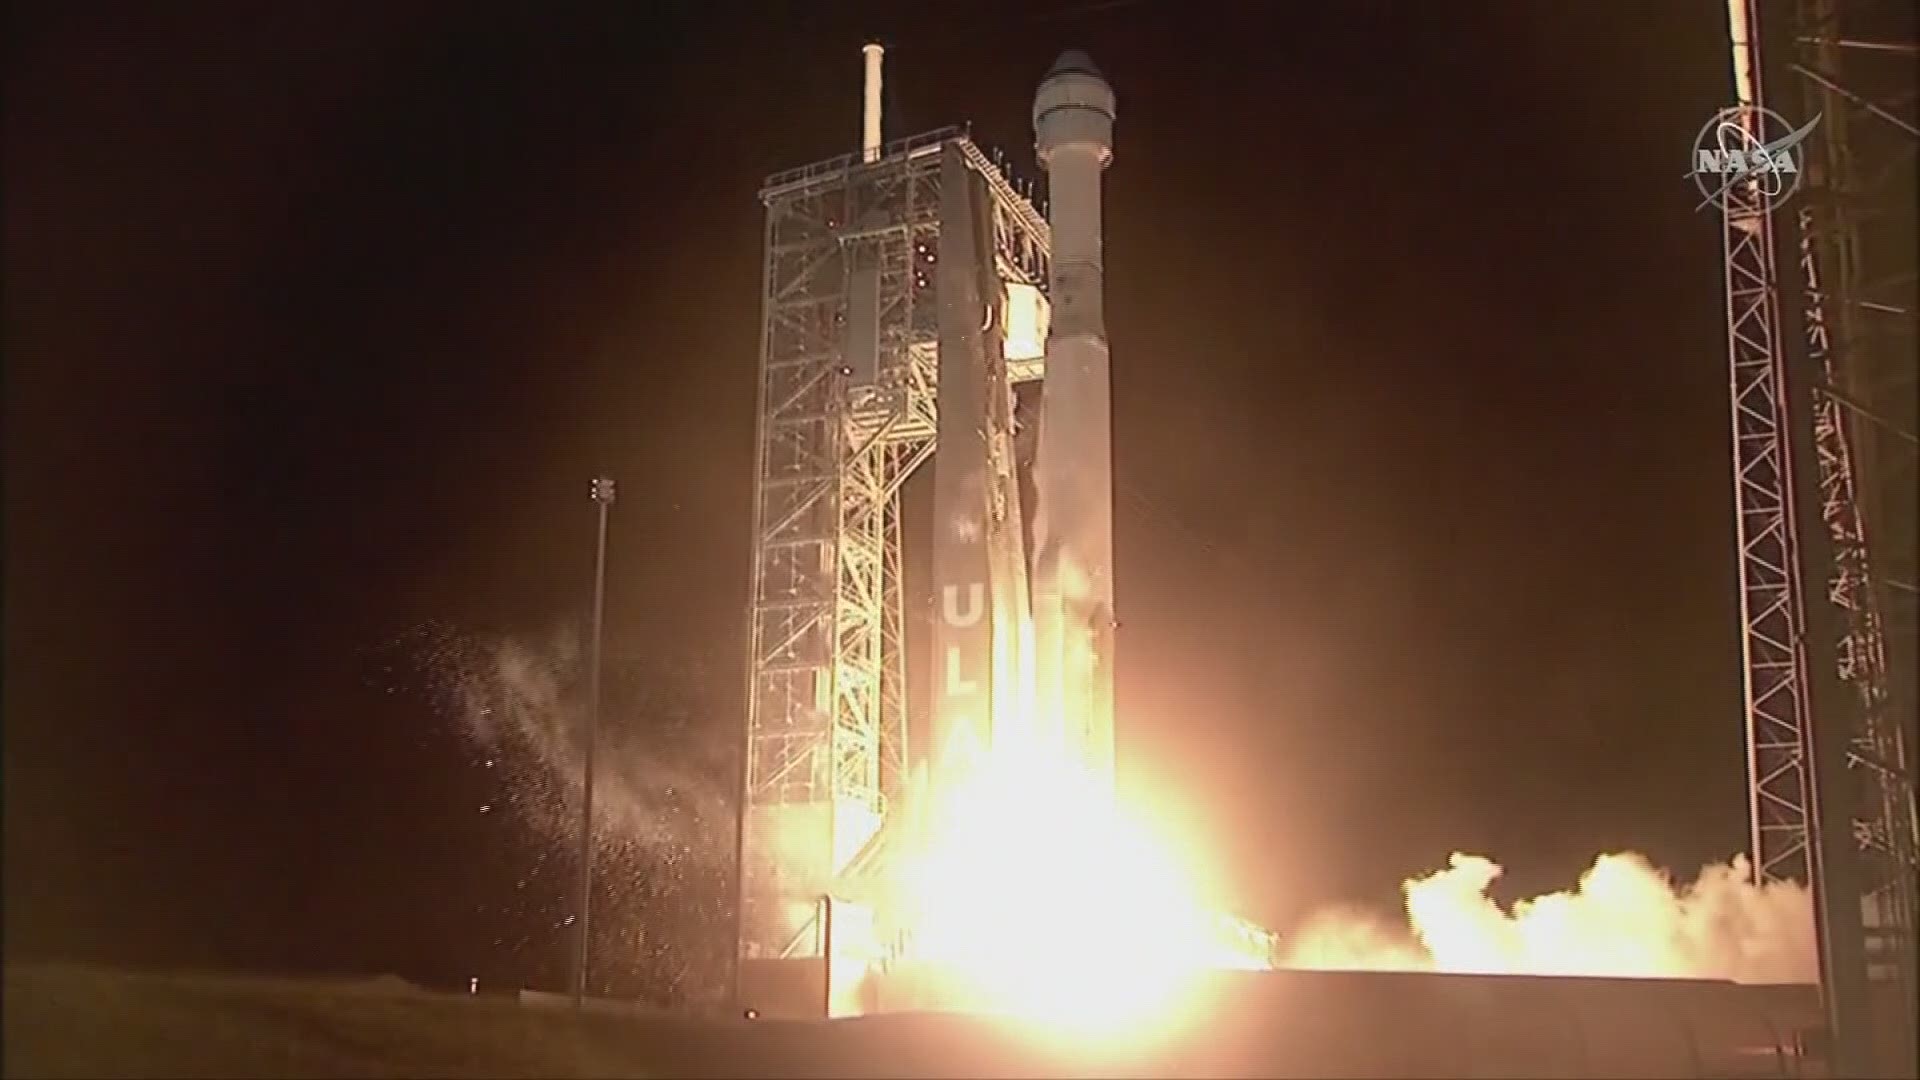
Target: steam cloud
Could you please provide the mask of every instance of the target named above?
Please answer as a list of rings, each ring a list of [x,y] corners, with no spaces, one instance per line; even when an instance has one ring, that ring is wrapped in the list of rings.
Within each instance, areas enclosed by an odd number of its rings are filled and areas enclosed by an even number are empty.
[[[1677,884],[1640,854],[1600,855],[1572,890],[1522,900],[1505,910],[1486,892],[1503,870],[1486,857],[1455,853],[1446,869],[1403,882],[1407,924],[1393,928],[1356,911],[1326,911],[1307,921],[1283,946],[1284,967],[1304,968],[1725,979],[1746,983],[1812,983],[1818,974],[1812,906],[1808,890],[1796,883],[1753,884],[1745,856],[1704,867],[1692,883]]]
[[[595,827],[603,843],[629,841],[650,851],[690,858],[703,855],[714,824],[732,819],[725,779],[729,756],[700,730],[693,730],[687,672],[668,669],[636,670],[613,663],[605,678],[595,766]],[[585,741],[585,659],[578,635],[560,631],[542,648],[509,638],[479,643],[474,660],[450,688],[473,738],[482,746],[525,757],[524,763],[543,773],[541,787],[559,796],[547,802],[550,829],[570,834],[576,826]]]
[[[733,747],[726,724],[715,724],[704,697],[713,682],[696,662],[615,659],[638,654],[612,640],[605,651],[595,766],[594,831],[596,880],[593,954],[596,991],[678,1004],[716,994],[726,964],[733,855]],[[416,630],[411,645],[432,681],[436,697],[504,788],[496,810],[514,814],[533,833],[535,854],[518,887],[544,886],[549,932],[566,926],[573,912],[587,700],[586,653],[581,632],[565,627],[540,640],[468,635],[439,626]],[[559,954],[565,936],[548,932],[541,952]]]

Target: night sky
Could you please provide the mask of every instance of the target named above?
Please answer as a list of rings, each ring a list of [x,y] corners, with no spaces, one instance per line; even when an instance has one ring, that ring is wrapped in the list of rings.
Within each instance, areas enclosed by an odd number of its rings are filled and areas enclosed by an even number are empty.
[[[1684,177],[1695,133],[1729,93],[1723,9],[1711,3],[1258,5],[1162,0],[1004,4],[504,5],[402,2],[339,5],[51,5],[9,17],[6,110],[5,920],[8,955],[454,979],[484,968],[511,982],[545,977],[496,956],[508,884],[540,841],[483,805],[494,782],[394,644],[422,624],[533,638],[582,615],[590,598],[593,470],[618,477],[607,621],[624,663],[713,666],[697,710],[722,733],[740,725],[762,217],[755,193],[764,175],[855,147],[862,40],[886,41],[889,139],[960,121],[1032,177],[1030,95],[1059,50],[1088,49],[1120,95],[1106,212],[1107,309],[1114,354],[1122,771],[1191,808],[1242,909],[1278,927],[1331,900],[1391,905],[1398,881],[1467,849],[1503,862],[1513,891],[1567,886],[1600,850],[1639,849],[1686,875],[1745,846],[1718,227]],[[565,943],[527,913],[536,953]]]

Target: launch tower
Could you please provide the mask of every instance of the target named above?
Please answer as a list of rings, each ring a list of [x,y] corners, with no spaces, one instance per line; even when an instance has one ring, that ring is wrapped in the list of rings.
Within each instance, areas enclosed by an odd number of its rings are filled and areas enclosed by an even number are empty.
[[[979,559],[983,573],[947,584],[1024,591],[1023,521],[1019,513],[1013,387],[1042,378],[1052,240],[1048,224],[1016,181],[958,127],[882,143],[879,114],[880,49],[869,45],[861,150],[769,176],[759,194],[766,211],[751,582],[749,683],[739,885],[738,978],[764,1001],[803,1000],[831,983],[823,968],[854,920],[871,920],[860,885],[880,867],[915,774],[926,776],[955,719],[938,707],[931,733],[909,733],[901,488],[938,451],[934,572]],[[985,660],[1013,642],[969,644],[958,639],[983,622],[980,603],[1015,604],[1011,595],[989,597],[965,588],[943,598],[949,647],[966,655],[935,661],[955,665]],[[934,675],[941,686],[990,693],[991,672],[952,668]]]

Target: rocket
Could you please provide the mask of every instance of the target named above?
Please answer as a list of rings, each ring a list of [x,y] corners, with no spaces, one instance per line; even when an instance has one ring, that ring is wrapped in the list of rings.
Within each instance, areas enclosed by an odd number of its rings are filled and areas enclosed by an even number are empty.
[[[940,350],[932,564],[936,593],[934,696],[927,752],[933,783],[946,783],[966,774],[993,745],[1018,736],[1027,718],[1025,627],[1031,624],[1013,429],[1013,398],[999,327],[1004,318],[1004,293],[994,260],[992,201],[984,177],[970,167],[958,145],[948,144],[941,162],[941,228],[937,266]]]
[[[1031,476],[1035,501],[1030,562],[1024,532],[1011,390],[1001,331],[1008,304],[994,259],[993,209],[985,178],[967,165],[958,145],[943,149],[938,262],[939,346],[932,572],[935,587],[933,697],[924,762],[936,788],[966,773],[970,759],[1016,741],[1080,764],[1095,782],[1110,785],[1113,766],[1113,488],[1109,360],[1102,306],[1101,176],[1111,157],[1114,94],[1084,52],[1062,54],[1037,90],[1033,115],[1037,151],[1049,177],[1051,253],[1045,371],[1037,409],[1038,435]]]
[[[1103,311],[1102,173],[1111,161],[1116,96],[1086,53],[1071,49],[1060,56],[1037,89],[1032,113],[1038,157],[1047,174],[1051,238],[1050,319],[1039,415],[1039,443],[1034,468],[1036,508],[1032,589],[1038,718],[1067,754],[1080,760],[1096,780],[1111,783],[1113,764],[1114,575],[1110,355]]]

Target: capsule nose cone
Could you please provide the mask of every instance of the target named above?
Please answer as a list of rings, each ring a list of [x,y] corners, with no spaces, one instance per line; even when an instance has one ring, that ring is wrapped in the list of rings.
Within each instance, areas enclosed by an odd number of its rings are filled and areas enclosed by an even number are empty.
[[[1086,52],[1078,49],[1069,49],[1061,54],[1049,70],[1048,75],[1054,75],[1068,73],[1080,73],[1102,78],[1101,73]]]

